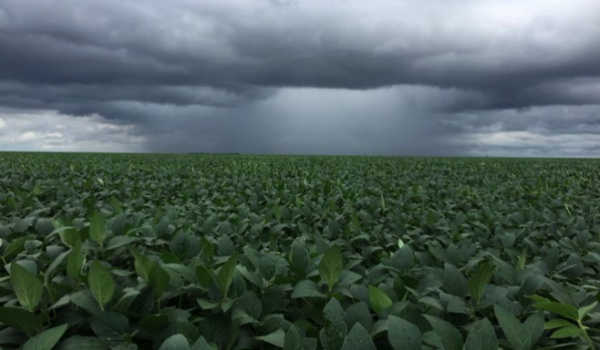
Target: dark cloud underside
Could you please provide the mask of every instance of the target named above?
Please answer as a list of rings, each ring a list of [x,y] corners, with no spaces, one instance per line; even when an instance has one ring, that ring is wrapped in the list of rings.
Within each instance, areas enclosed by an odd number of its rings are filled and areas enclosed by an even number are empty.
[[[136,2],[59,0],[47,3],[30,0],[3,0],[0,9],[0,107],[15,110],[55,111],[66,116],[98,116],[115,125],[130,125],[125,134],[145,138],[148,151],[184,151],[202,148],[217,151],[245,150],[265,153],[406,154],[470,154],[489,146],[473,139],[482,135],[477,125],[503,125],[495,133],[519,131],[553,136],[597,129],[575,125],[598,125],[600,98],[600,3],[595,0],[577,0],[568,4],[557,0],[523,2],[492,0],[360,1],[356,0],[298,1],[143,1]],[[545,117],[537,116],[538,111],[553,111]],[[462,144],[454,141],[470,132]],[[570,105],[570,114],[558,114]]]

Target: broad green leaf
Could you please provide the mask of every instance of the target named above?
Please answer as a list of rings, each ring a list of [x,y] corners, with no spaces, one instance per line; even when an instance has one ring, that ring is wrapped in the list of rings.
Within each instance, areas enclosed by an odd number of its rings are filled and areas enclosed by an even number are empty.
[[[81,240],[78,239],[74,246],[72,247],[67,260],[67,275],[72,279],[76,281],[79,280],[80,275],[84,264],[84,257],[82,251],[82,245]]]
[[[293,324],[288,331],[285,336],[283,350],[316,350],[317,346],[317,339],[311,338],[307,338],[305,335],[301,334],[297,327]]]
[[[122,205],[122,204],[118,199],[113,196],[111,196],[109,200],[109,203],[113,210],[118,214],[122,212],[123,212]]]
[[[188,282],[194,284],[198,281],[196,274],[192,268],[178,263],[171,263],[167,264],[160,265],[167,272],[172,271],[176,271],[177,275],[183,278]]]
[[[137,289],[125,288],[120,296],[119,298],[112,307],[112,310],[119,312],[123,312],[127,311],[137,296],[138,296],[142,293]]]
[[[47,309],[49,310],[53,310],[61,308],[66,306],[70,304],[71,300],[70,299],[70,295],[64,295]]]
[[[582,330],[578,327],[574,325],[568,325],[555,331],[551,334],[550,338],[552,339],[573,338],[580,336],[582,334]]]
[[[319,334],[322,346],[326,350],[340,350],[343,344],[347,331],[347,327],[343,320],[345,315],[344,311],[337,299],[332,298],[326,305],[323,311],[325,321],[325,325],[321,330]]]
[[[78,240],[81,240],[81,235],[79,231],[76,227],[62,227],[62,228],[58,230],[58,234],[64,244],[71,248],[75,245]]]
[[[44,273],[44,281],[43,285],[46,286],[50,280],[53,275],[54,272],[58,266],[62,264],[62,263],[67,257],[69,253],[68,251],[65,251],[58,256],[54,258],[54,261],[48,267]]]
[[[310,258],[305,246],[303,243],[296,241],[292,244],[292,248],[290,252],[291,258],[290,256],[290,261],[291,265],[302,271],[306,271],[310,265]]]
[[[579,320],[583,320],[586,315],[593,309],[597,306],[598,302],[596,301],[591,304],[580,308],[578,310],[578,314]]]
[[[284,344],[283,349],[286,350],[301,350],[303,349],[301,337],[299,332],[296,326],[292,325],[288,331],[285,335],[284,340]]]
[[[28,336],[33,336],[35,333],[35,329],[41,325],[45,320],[45,313],[37,315],[33,314],[32,312],[21,308],[9,307],[0,307],[0,321],[3,325],[15,328],[23,332]]]
[[[548,311],[553,313],[578,322],[579,317],[579,313],[577,308],[570,305],[552,301],[542,298],[537,298],[531,297],[532,300],[534,300],[533,307],[538,310]]]
[[[341,350],[376,350],[375,344],[368,332],[359,322],[352,327],[350,331],[346,337]]]
[[[531,347],[531,337],[528,331],[510,311],[498,305],[494,305],[494,313],[498,321],[508,340],[516,350],[529,350]]]
[[[481,299],[480,304],[475,306],[479,309],[483,309],[492,306],[497,303],[505,297],[509,293],[509,289],[505,287],[495,286],[497,285],[488,284],[485,288],[484,292]]]
[[[115,290],[115,283],[108,269],[102,265],[99,261],[95,260],[91,262],[88,278],[88,284],[91,292],[103,311],[106,303],[111,300]]]
[[[343,261],[341,253],[339,246],[334,245],[329,248],[324,255],[321,260],[319,264],[319,272],[321,279],[325,282],[328,287],[328,290],[331,291],[333,287],[340,277],[341,273],[343,269]]]
[[[101,312],[101,313],[94,315],[90,322],[90,325],[95,334],[103,341],[113,347],[125,343],[129,330],[129,320],[124,315],[113,312]]]
[[[356,213],[357,212],[352,212],[351,219],[352,229],[357,233],[359,233],[361,230],[361,226],[360,221]]]
[[[518,272],[516,268],[512,265],[493,255],[490,255],[497,268],[495,272],[501,277],[510,285],[518,285]]]
[[[201,310],[211,310],[216,308],[220,305],[219,303],[214,301],[201,298],[198,298],[196,301],[198,305],[203,309]]]
[[[32,193],[37,196],[39,196],[42,192],[42,191],[41,187],[39,183],[36,183],[34,186],[33,190],[32,188]]]
[[[200,243],[198,237],[195,236],[187,232],[179,231],[171,240],[169,247],[172,254],[183,260],[187,259],[196,255],[200,252]]]
[[[477,322],[477,323],[469,332],[465,344],[465,350],[473,350],[494,349],[498,349],[498,341],[493,327],[490,321],[486,318],[485,318]]]
[[[11,263],[11,281],[13,289],[21,305],[30,311],[33,312],[40,302],[43,294],[43,286],[42,282],[25,268],[17,263]]]
[[[454,265],[446,263],[445,265],[443,278],[444,288],[447,293],[457,296],[462,298],[466,296],[468,291],[466,278],[464,276]]]
[[[234,272],[233,280],[229,289],[229,297],[232,299],[238,299],[243,295],[246,290],[247,284],[245,279],[240,271],[236,269]]]
[[[106,236],[106,221],[99,212],[95,212],[90,221],[89,232],[90,238],[94,241],[102,248],[104,240]]]
[[[409,269],[413,267],[414,263],[414,252],[410,246],[406,245],[396,251],[393,256],[391,262],[393,267],[401,271]]]
[[[388,339],[390,343],[395,350],[421,350],[422,346],[421,337],[421,333],[418,327],[411,323],[399,317],[391,315],[388,319]]]
[[[558,319],[553,319],[545,323],[544,328],[546,330],[558,328],[566,326],[572,325],[572,323],[564,319],[556,318]]]
[[[117,236],[109,239],[106,246],[106,250],[113,250],[121,247],[130,245],[132,243],[137,241],[138,239],[134,237],[124,236]]]
[[[30,239],[29,237],[25,236],[24,237],[20,237],[13,240],[5,247],[3,254],[4,259],[7,261],[14,256],[18,255],[18,254],[24,250],[24,245],[26,241]]]
[[[368,289],[371,306],[376,313],[380,313],[384,309],[388,307],[392,306],[393,303],[391,299],[382,291],[379,288],[369,285]]]
[[[170,276],[163,268],[159,266],[155,266],[152,270],[150,274],[150,283],[154,294],[156,298],[160,298],[168,287],[170,280]]]
[[[438,299],[431,297],[427,296],[419,299],[418,300],[419,303],[422,303],[428,305],[437,309],[441,311],[444,311],[444,307]]]
[[[237,254],[234,254],[229,257],[227,261],[221,268],[217,274],[215,281],[221,292],[222,297],[225,298],[233,279],[237,264],[237,258],[238,258]]]
[[[243,295],[239,300],[239,306],[251,317],[256,320],[260,319],[263,310],[261,301],[255,293],[251,291],[245,291]]]
[[[71,303],[87,311],[92,314],[98,313],[102,311],[100,308],[98,303],[90,289],[84,289],[70,295],[69,300],[70,298]]]
[[[454,326],[448,322],[433,316],[425,315],[424,316],[429,322],[432,326],[435,332],[438,336],[445,350],[463,350],[463,340],[462,336],[458,330]]]
[[[35,261],[26,259],[28,260],[19,260],[15,262],[14,263],[19,265],[24,268],[36,277],[38,274],[38,265]],[[13,263],[10,263],[5,266],[6,271],[10,273],[12,269],[10,269],[13,264]]]
[[[160,347],[159,350],[190,350],[190,345],[187,339],[184,335],[180,334],[175,334],[165,340]]]
[[[134,265],[136,273],[140,277],[144,280],[148,282],[150,281],[150,275],[155,264],[152,260],[139,252],[133,246],[130,250],[135,259]]]
[[[48,329],[28,340],[23,346],[23,350],[52,350],[66,331],[68,326],[67,324],[63,324],[63,325],[56,327]]]
[[[258,271],[260,276],[267,281],[271,281],[275,276],[277,271],[277,267],[275,259],[272,254],[265,254],[259,259],[258,264]]]
[[[314,281],[308,280],[304,280],[297,283],[292,292],[291,298],[325,298],[325,296],[320,290],[318,285]]]
[[[42,236],[47,236],[51,234],[54,230],[55,228],[50,219],[42,218],[38,218],[37,222],[36,223],[36,231]]]
[[[216,279],[213,272],[209,269],[203,265],[197,265],[195,273],[196,273],[196,277],[201,288],[208,289],[212,280]]]
[[[214,247],[204,236],[200,238],[199,242],[199,246],[200,250],[198,256],[199,259],[204,263],[208,263],[213,259],[214,251]]]
[[[213,350],[213,348],[211,347],[203,336],[200,336],[194,344],[192,345],[190,350]]]
[[[482,264],[470,278],[468,282],[468,287],[469,293],[475,302],[475,304],[479,304],[485,288],[494,272],[495,269],[493,265],[486,263]]]
[[[221,256],[230,256],[234,254],[235,252],[235,246],[233,242],[229,236],[225,235],[223,235],[219,240],[219,241],[217,245],[217,253]]]
[[[26,232],[29,227],[30,227],[32,223],[35,218],[31,216],[21,219],[17,219],[13,228],[13,231],[18,233],[22,233]]]
[[[285,339],[285,332],[281,329],[277,329],[277,330],[273,332],[266,335],[260,336],[255,337],[255,339],[268,343],[277,347],[282,348],[284,347]]]
[[[346,309],[346,315],[344,319],[347,326],[347,329],[351,329],[355,323],[360,323],[367,329],[369,329],[373,323],[373,320],[368,304],[363,301],[353,304]]]
[[[538,311],[526,319],[523,325],[529,334],[531,341],[531,345],[535,345],[541,337],[544,330],[544,312]]]
[[[444,294],[446,293],[440,293],[440,296],[445,303],[446,301],[446,311],[454,313],[461,313],[466,315],[470,315],[470,310],[469,306],[466,301],[462,298],[454,295]]]
[[[162,250],[161,248],[160,256],[165,265],[181,264],[182,259],[178,257],[169,250],[166,250],[164,247]],[[191,267],[187,267],[190,268],[191,270]]]

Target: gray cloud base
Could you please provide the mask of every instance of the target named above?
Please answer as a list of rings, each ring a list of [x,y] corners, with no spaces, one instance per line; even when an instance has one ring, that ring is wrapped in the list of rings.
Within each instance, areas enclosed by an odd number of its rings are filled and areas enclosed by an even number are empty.
[[[572,123],[579,117],[596,124],[600,102],[600,4],[595,0],[577,0],[568,4],[556,0],[527,2],[455,0],[451,1],[402,1],[380,0],[366,3],[358,0],[301,1],[141,1],[133,3],[110,0],[81,2],[72,0],[41,2],[26,0],[4,0],[0,7],[0,106],[20,109],[55,110],[65,114],[84,116],[96,113],[116,123],[136,125],[136,131],[156,140],[148,143],[148,150],[177,151],[205,148],[216,151],[240,150],[292,153],[465,154],[473,145],[452,146],[447,141],[477,125],[507,114],[525,116],[521,119],[505,117],[502,130],[532,130],[540,118],[518,112],[533,108],[546,111],[571,106],[585,115],[548,117],[544,133],[561,133],[559,125]],[[431,141],[412,148],[398,140],[392,131],[407,130]],[[352,90],[364,92],[359,114],[343,107],[358,96]],[[205,146],[198,145],[198,137],[169,138],[169,134],[204,133]],[[317,93],[336,101],[320,104]],[[266,129],[288,136],[266,136]],[[381,91],[394,86],[395,97]],[[478,113],[478,118],[464,118],[469,113]],[[331,140],[327,143],[315,141],[315,137]],[[325,106],[334,103],[340,106],[331,110]],[[287,107],[273,112],[274,105]],[[323,88],[340,91],[329,94]],[[269,123],[279,127],[264,128]]]

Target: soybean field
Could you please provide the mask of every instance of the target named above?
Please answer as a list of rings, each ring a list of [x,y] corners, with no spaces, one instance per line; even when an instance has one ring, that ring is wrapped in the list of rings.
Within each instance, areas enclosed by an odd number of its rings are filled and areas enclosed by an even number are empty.
[[[0,153],[0,348],[49,350],[118,349],[207,350],[211,349],[360,350],[600,349],[600,159],[436,158],[297,156],[26,153]]]

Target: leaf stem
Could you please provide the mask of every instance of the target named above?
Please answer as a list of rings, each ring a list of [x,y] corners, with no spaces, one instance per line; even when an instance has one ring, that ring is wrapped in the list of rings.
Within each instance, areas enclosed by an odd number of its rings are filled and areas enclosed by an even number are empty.
[[[568,205],[566,202],[564,205],[567,212],[570,217],[572,217],[572,215],[568,207]]]
[[[586,329],[579,319],[578,322],[577,320],[578,325],[582,331],[582,334],[583,336],[586,340],[591,350],[595,350],[594,344],[592,342],[588,334],[587,333]]]

